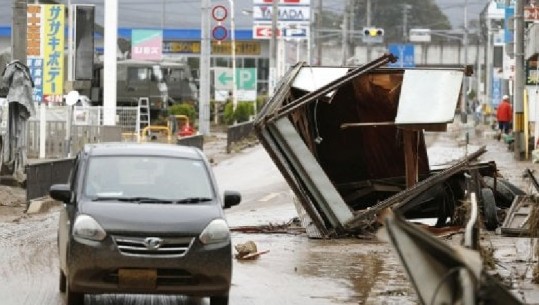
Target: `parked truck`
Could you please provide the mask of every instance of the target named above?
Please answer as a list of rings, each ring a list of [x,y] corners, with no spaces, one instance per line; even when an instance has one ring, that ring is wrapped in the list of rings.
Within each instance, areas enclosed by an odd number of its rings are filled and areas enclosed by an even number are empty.
[[[148,98],[150,103],[150,108],[152,111],[161,110],[171,105],[184,102],[195,103],[198,98],[198,90],[193,79],[189,65],[185,63],[173,62],[157,62],[134,60],[125,60],[117,62],[117,106],[134,106],[138,105],[139,98]],[[102,104],[103,98],[103,83],[104,79],[103,74],[103,64],[96,64],[94,71],[94,78],[90,95],[91,100],[98,104]]]

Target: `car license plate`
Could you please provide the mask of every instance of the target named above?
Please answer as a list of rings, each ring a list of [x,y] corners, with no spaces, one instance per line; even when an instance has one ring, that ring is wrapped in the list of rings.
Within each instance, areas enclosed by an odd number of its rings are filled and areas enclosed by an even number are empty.
[[[118,275],[119,277],[119,286],[122,288],[155,288],[157,279],[157,271],[154,269],[119,269]]]

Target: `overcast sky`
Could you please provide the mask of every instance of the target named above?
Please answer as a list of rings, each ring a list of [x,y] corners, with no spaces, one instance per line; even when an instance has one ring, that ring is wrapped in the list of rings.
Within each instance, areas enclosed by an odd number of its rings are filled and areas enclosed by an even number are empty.
[[[138,27],[159,28],[164,24],[164,28],[199,28],[201,11],[200,0],[119,0],[119,27]],[[489,0],[434,0],[448,17],[453,27],[462,26],[464,18],[464,3],[468,2],[468,20],[476,19]],[[252,26],[252,19],[250,15],[244,13],[252,10],[253,0],[235,0],[235,20],[237,28],[248,28]],[[92,4],[96,6],[96,21],[103,25],[104,0],[70,0],[74,4]],[[5,8],[0,10],[0,25],[10,25],[12,13],[11,9],[13,0],[0,0],[0,4]],[[324,9],[342,13],[346,0],[323,0]],[[228,5],[229,1],[217,0],[211,3]],[[317,4],[319,0],[311,0],[313,6]],[[396,3],[405,3],[405,0],[395,0]]]

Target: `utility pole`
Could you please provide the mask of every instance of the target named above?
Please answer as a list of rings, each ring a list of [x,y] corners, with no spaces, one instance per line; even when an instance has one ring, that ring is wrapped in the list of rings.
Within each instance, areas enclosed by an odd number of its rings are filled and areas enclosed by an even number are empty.
[[[410,5],[405,3],[403,6],[403,39],[404,43],[408,42],[408,29],[407,31],[408,25],[408,11],[413,7]],[[402,59],[401,60],[402,62]]]
[[[371,0],[366,0],[366,27],[370,27],[372,25],[371,16],[372,15],[371,8]],[[366,45],[367,55],[366,53],[367,62],[370,62],[371,60],[371,52],[370,43],[367,43]]]
[[[210,113],[209,109],[210,105],[210,55],[211,50],[210,39],[210,0],[201,0],[201,42],[200,65],[199,103],[199,131],[204,135],[210,135],[210,130],[209,117]]]
[[[342,66],[346,65],[346,61],[348,56],[348,51],[347,42],[349,22],[349,14],[348,14],[350,7],[350,2],[348,2],[344,13],[343,16],[343,22],[341,26],[341,46]]]
[[[278,6],[279,0],[272,0],[272,18],[271,35],[270,44],[269,75],[269,79],[268,94],[271,95],[274,93],[276,83],[277,49],[277,40],[278,30],[277,24],[278,16]]]
[[[469,77],[465,76],[463,82],[462,91],[463,89],[463,97],[461,105],[461,122],[465,124],[467,123],[467,117],[468,95],[468,78]],[[467,6],[468,8],[468,0],[465,0],[464,7],[464,33],[463,37],[464,55],[464,64],[467,65],[468,63],[468,22],[467,17],[468,11]]]
[[[355,20],[357,5],[356,1],[350,0],[349,1],[349,24],[348,29],[349,29],[347,37],[347,44],[348,52],[347,50],[348,57],[354,57],[355,55],[355,40],[353,39],[354,31],[356,27],[355,22]]]
[[[515,45],[514,49],[515,63],[515,71],[514,94],[513,109],[514,113],[513,118],[514,148],[514,156],[515,160],[521,160],[522,156],[523,146],[528,144],[522,140],[525,121],[524,123],[524,108],[523,104],[525,84],[524,75],[524,21],[523,17],[524,13],[524,0],[516,0],[514,20],[514,37]]]
[[[487,45],[485,51],[486,56],[485,57],[485,89],[486,103],[489,107],[489,109],[493,109],[492,94],[492,84],[493,62],[493,20],[487,17]],[[491,124],[492,116],[489,116],[489,121],[485,123]]]
[[[317,17],[316,21],[317,27],[316,31],[317,35],[316,34],[317,40],[316,38],[317,56],[317,60],[316,64],[321,66],[322,62],[322,42],[320,29],[321,30],[323,26],[322,8],[323,6],[323,0],[318,0]]]
[[[233,87],[232,91],[233,105],[233,110],[236,111],[238,102],[237,95],[237,90],[236,67],[236,52],[235,29],[235,5],[234,0],[229,0],[230,8],[230,13],[231,17],[230,21],[231,33],[231,46],[232,68],[232,79]]]
[[[13,14],[12,23],[13,23],[11,35],[11,54],[12,60],[19,60],[21,63],[26,64],[27,42],[27,0],[13,0]]]
[[[118,0],[110,0],[105,2],[104,39],[104,88],[103,95],[104,117],[103,121],[104,125],[114,126],[116,124],[116,120],[117,78],[117,51],[118,7]]]

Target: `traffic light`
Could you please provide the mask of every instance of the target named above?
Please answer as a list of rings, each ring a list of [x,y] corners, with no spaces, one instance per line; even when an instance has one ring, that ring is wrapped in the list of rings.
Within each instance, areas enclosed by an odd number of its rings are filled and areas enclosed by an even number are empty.
[[[384,34],[384,29],[381,28],[377,28],[367,27],[363,29],[363,32],[365,36],[376,37],[382,37]]]
[[[370,43],[381,43],[383,42],[384,30],[383,28],[371,27],[364,27],[363,30],[363,42]]]

